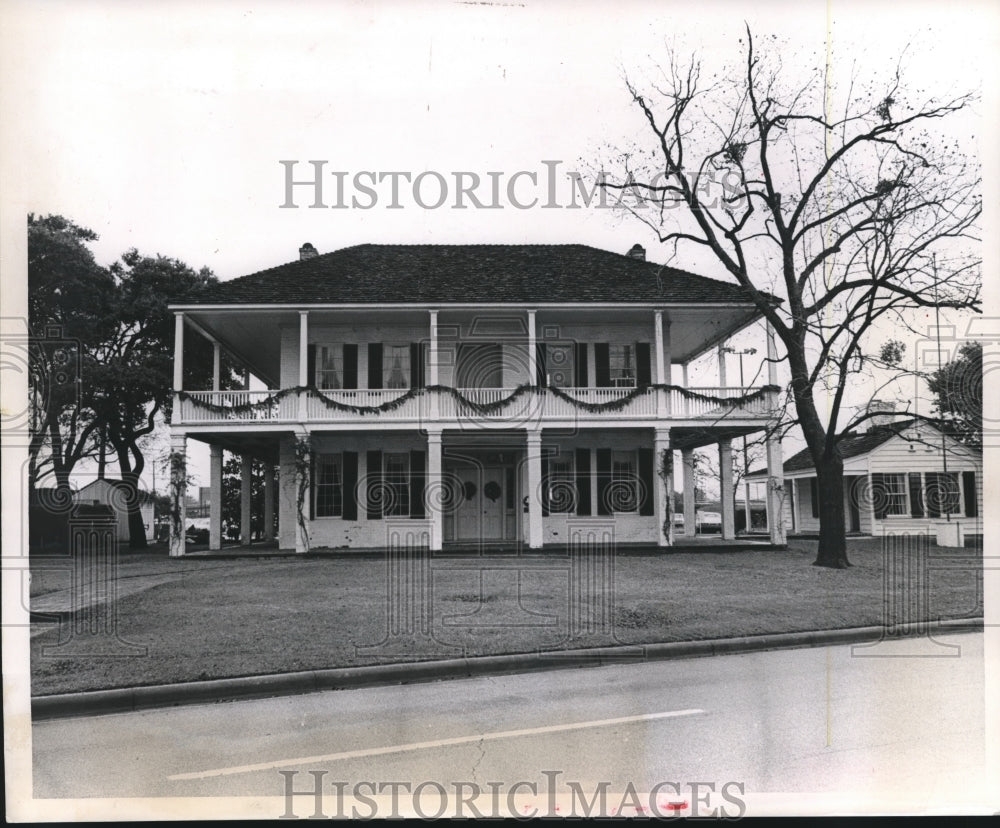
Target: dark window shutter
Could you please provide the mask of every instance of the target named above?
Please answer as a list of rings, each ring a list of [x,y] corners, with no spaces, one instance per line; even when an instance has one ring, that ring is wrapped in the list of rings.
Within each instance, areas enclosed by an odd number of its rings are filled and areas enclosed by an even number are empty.
[[[505,467],[505,484],[506,488],[505,497],[505,505],[506,509],[511,511],[515,509],[516,486],[515,479],[515,468],[509,465]]]
[[[874,473],[871,475],[872,483],[872,497],[876,519],[882,519],[886,517],[888,510],[888,502],[887,489],[885,481],[885,475],[881,473]]]
[[[922,480],[920,472],[912,473],[908,473],[908,482],[910,499],[911,513],[912,517],[924,517]]]
[[[358,470],[358,452],[343,452],[342,493],[342,515],[344,520],[357,520],[358,514],[357,494]]]
[[[638,470],[639,482],[641,487],[640,491],[639,514],[643,516],[650,516],[654,514],[654,487],[653,450],[648,448],[640,448],[638,452]]]
[[[649,342],[636,342],[636,356],[637,386],[651,385],[652,381],[651,350]]]
[[[819,502],[818,479],[814,477],[809,479],[810,481],[810,492],[812,517],[819,517]]]
[[[541,501],[541,513],[543,517],[548,516],[550,504],[549,501],[549,453],[543,449],[541,457],[541,478],[542,482]]]
[[[926,497],[927,511],[927,516],[931,518],[939,518],[941,515],[942,493],[939,487],[941,483],[938,478],[938,473],[934,472],[927,472],[925,475],[925,488],[929,495]]]
[[[602,516],[611,515],[609,490],[611,483],[612,450],[597,448],[596,453],[597,489],[598,500],[597,505],[597,514]]]
[[[415,518],[425,518],[424,498],[425,480],[425,452],[420,450],[411,450],[410,455],[410,517]]]
[[[419,344],[418,353],[418,387],[425,387],[427,383],[426,372],[426,367],[428,352],[428,343],[423,342]]]
[[[587,387],[589,383],[588,372],[587,343],[583,342],[576,342],[574,350],[574,360],[575,382],[575,387]]]
[[[978,517],[977,493],[976,488],[976,476],[974,471],[964,471],[962,474],[965,504],[965,517]]]
[[[423,383],[421,377],[421,372],[422,365],[420,357],[420,343],[415,342],[410,344],[410,389],[422,387]]]
[[[309,485],[308,489],[309,505],[309,519],[313,520],[315,516],[316,484],[316,457],[314,452],[310,452]]]
[[[536,344],[536,377],[535,382],[538,387],[547,387],[547,352],[546,343],[542,342]]]
[[[594,343],[595,377],[597,387],[608,387],[611,385],[610,372],[610,355],[608,343]]]
[[[368,389],[381,389],[383,386],[383,350],[382,343],[368,343]]]
[[[317,386],[316,373],[316,344],[309,344],[307,347],[307,373],[306,386]]]
[[[382,452],[378,450],[367,451],[367,466],[366,470],[367,486],[367,519],[372,520],[382,519],[383,492],[381,491],[382,477]]]
[[[358,386],[358,348],[357,344],[343,344],[343,389],[356,389]]]
[[[590,468],[590,448],[577,448],[575,452],[575,466],[577,498],[576,511],[577,516],[591,516],[591,491]]]

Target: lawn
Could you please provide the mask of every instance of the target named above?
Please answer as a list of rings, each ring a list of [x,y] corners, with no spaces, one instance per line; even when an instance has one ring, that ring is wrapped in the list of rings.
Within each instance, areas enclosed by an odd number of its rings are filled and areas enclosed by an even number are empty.
[[[883,557],[878,539],[850,541],[852,568],[840,572],[814,567],[816,541],[795,540],[786,551],[623,553],[600,568],[571,569],[566,558],[551,555],[525,557],[521,570],[495,567],[513,558],[436,558],[424,573],[431,601],[420,600],[419,582],[391,577],[384,560],[359,557],[270,557],[223,560],[169,559],[162,554],[123,554],[118,579],[119,592],[112,616],[120,640],[146,648],[145,656],[108,657],[106,637],[72,632],[72,617],[49,627],[34,625],[31,643],[32,691],[34,695],[381,663],[622,644],[639,644],[885,624]],[[947,550],[931,546],[923,605],[928,619],[982,616],[981,549]],[[39,568],[32,579],[33,604],[69,585],[69,572]],[[387,594],[395,589],[401,611],[389,613]],[[406,620],[417,617],[416,634],[409,634]]]

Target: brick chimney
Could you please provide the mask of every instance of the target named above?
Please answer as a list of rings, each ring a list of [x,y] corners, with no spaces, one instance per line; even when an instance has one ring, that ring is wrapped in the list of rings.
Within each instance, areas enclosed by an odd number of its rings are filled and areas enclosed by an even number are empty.
[[[642,261],[646,261],[646,250],[639,244],[634,244],[626,255],[630,258]]]
[[[890,401],[884,401],[877,399],[872,399],[867,407],[867,413],[873,415],[869,421],[868,431],[887,426],[896,421],[895,417],[891,416],[895,408],[894,403]]]
[[[300,260],[305,260],[317,257],[319,255],[317,249],[310,243],[306,241],[299,249]]]

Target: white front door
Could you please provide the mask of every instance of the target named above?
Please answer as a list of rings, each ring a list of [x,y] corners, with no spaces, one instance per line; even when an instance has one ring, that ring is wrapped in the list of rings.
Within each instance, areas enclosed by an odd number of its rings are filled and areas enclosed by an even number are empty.
[[[487,541],[502,540],[504,536],[504,474],[502,468],[481,468],[464,466],[456,469],[456,474],[462,488],[462,499],[455,511],[455,540],[464,541]]]

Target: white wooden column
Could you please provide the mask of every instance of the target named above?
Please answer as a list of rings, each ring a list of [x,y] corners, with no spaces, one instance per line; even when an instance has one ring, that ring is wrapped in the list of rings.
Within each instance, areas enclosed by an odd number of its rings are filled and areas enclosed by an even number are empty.
[[[656,310],[654,314],[654,328],[656,372],[656,382],[661,385],[669,384],[671,380],[671,343],[670,320],[664,320],[662,311]],[[669,417],[671,413],[671,392],[662,390],[657,393],[657,412],[660,417]]]
[[[766,453],[768,473],[766,500],[770,540],[772,544],[784,545],[787,541],[786,530],[783,519],[783,502],[785,498],[782,453],[780,440],[770,430],[766,439]],[[777,349],[774,331],[770,323],[766,323],[768,370],[768,384],[777,386]]]
[[[308,326],[308,311],[300,311],[299,362],[299,377],[298,386],[303,387],[310,385],[311,379],[308,375],[308,344],[309,339]],[[301,391],[299,395],[299,420],[305,422],[307,418],[307,391]]]
[[[212,390],[219,393],[221,386],[221,344],[217,341],[213,341],[213,367]],[[218,396],[214,396],[213,401],[217,406],[220,402]]]
[[[681,370],[681,384],[684,389],[689,389],[689,382],[688,363],[682,363]],[[688,416],[689,406],[688,398],[682,395],[681,396],[681,404],[683,407],[683,411],[677,414],[685,417]]]
[[[179,557],[184,555],[186,551],[185,540],[186,528],[186,437],[182,434],[171,434],[170,489],[172,508],[170,527],[169,552],[170,557]]]
[[[428,384],[432,386],[439,386],[438,327],[438,310],[430,310],[429,314],[430,320],[429,324],[430,334],[428,375],[429,379]],[[436,392],[430,395],[429,412],[430,421],[437,422],[440,418],[439,397]],[[440,454],[440,433],[439,436],[439,450]]]
[[[537,431],[527,431],[527,453],[528,489],[526,493],[528,505],[528,547],[534,549],[541,549],[544,543],[543,522],[541,507],[542,468],[541,457],[541,433]]]
[[[265,463],[264,468],[264,524],[262,536],[263,540],[270,541],[275,538],[274,527],[275,501],[276,497],[275,468],[269,463]]]
[[[694,537],[697,531],[696,522],[696,512],[695,463],[695,454],[693,449],[682,449],[683,483],[684,534],[688,537]]]
[[[181,402],[178,392],[183,390],[183,362],[184,340],[184,314],[180,312],[175,312],[175,332],[173,374],[173,384],[174,398],[172,422],[177,423],[181,422]]]
[[[661,547],[671,546],[673,537],[672,516],[672,492],[673,488],[672,475],[663,475],[663,465],[664,453],[670,453],[670,432],[668,428],[656,428],[654,438],[654,472],[653,476],[654,498],[654,512],[657,523],[657,544]]]
[[[537,371],[537,363],[536,310],[527,310],[527,317],[528,339],[528,375],[527,384],[532,385],[536,385]]]
[[[719,441],[720,492],[722,527],[722,538],[726,540],[735,539],[734,508],[734,493],[732,463],[732,448],[730,438]]]
[[[221,446],[212,444],[210,448],[210,522],[209,549],[214,551],[221,549],[222,535],[222,488],[223,466],[223,451]]]
[[[718,348],[719,381],[720,387],[724,389],[728,387],[727,377],[726,354],[724,347],[721,343]]]
[[[442,433],[438,431],[428,431],[427,477],[425,490],[428,494],[427,499],[427,506],[428,516],[431,520],[430,543],[430,548],[432,552],[441,550],[443,541],[443,517],[442,506],[445,499],[443,490],[442,469]]]
[[[240,541],[241,546],[249,546],[251,542],[251,502],[252,458],[244,453],[241,457],[241,476],[240,480],[241,506]]]
[[[304,439],[308,436],[304,431],[293,437],[292,448],[292,454],[294,471],[294,484],[292,488],[295,496],[293,511],[295,546],[295,553],[300,554],[308,553],[310,547],[309,528],[310,500],[312,496],[312,484],[310,478],[311,461],[312,461],[311,453],[306,454],[301,470],[295,459],[297,455],[296,444],[299,439]],[[306,498],[303,504],[302,522],[300,524],[297,505],[298,493],[301,489],[306,493]],[[354,493],[345,493],[345,496],[354,496]]]

